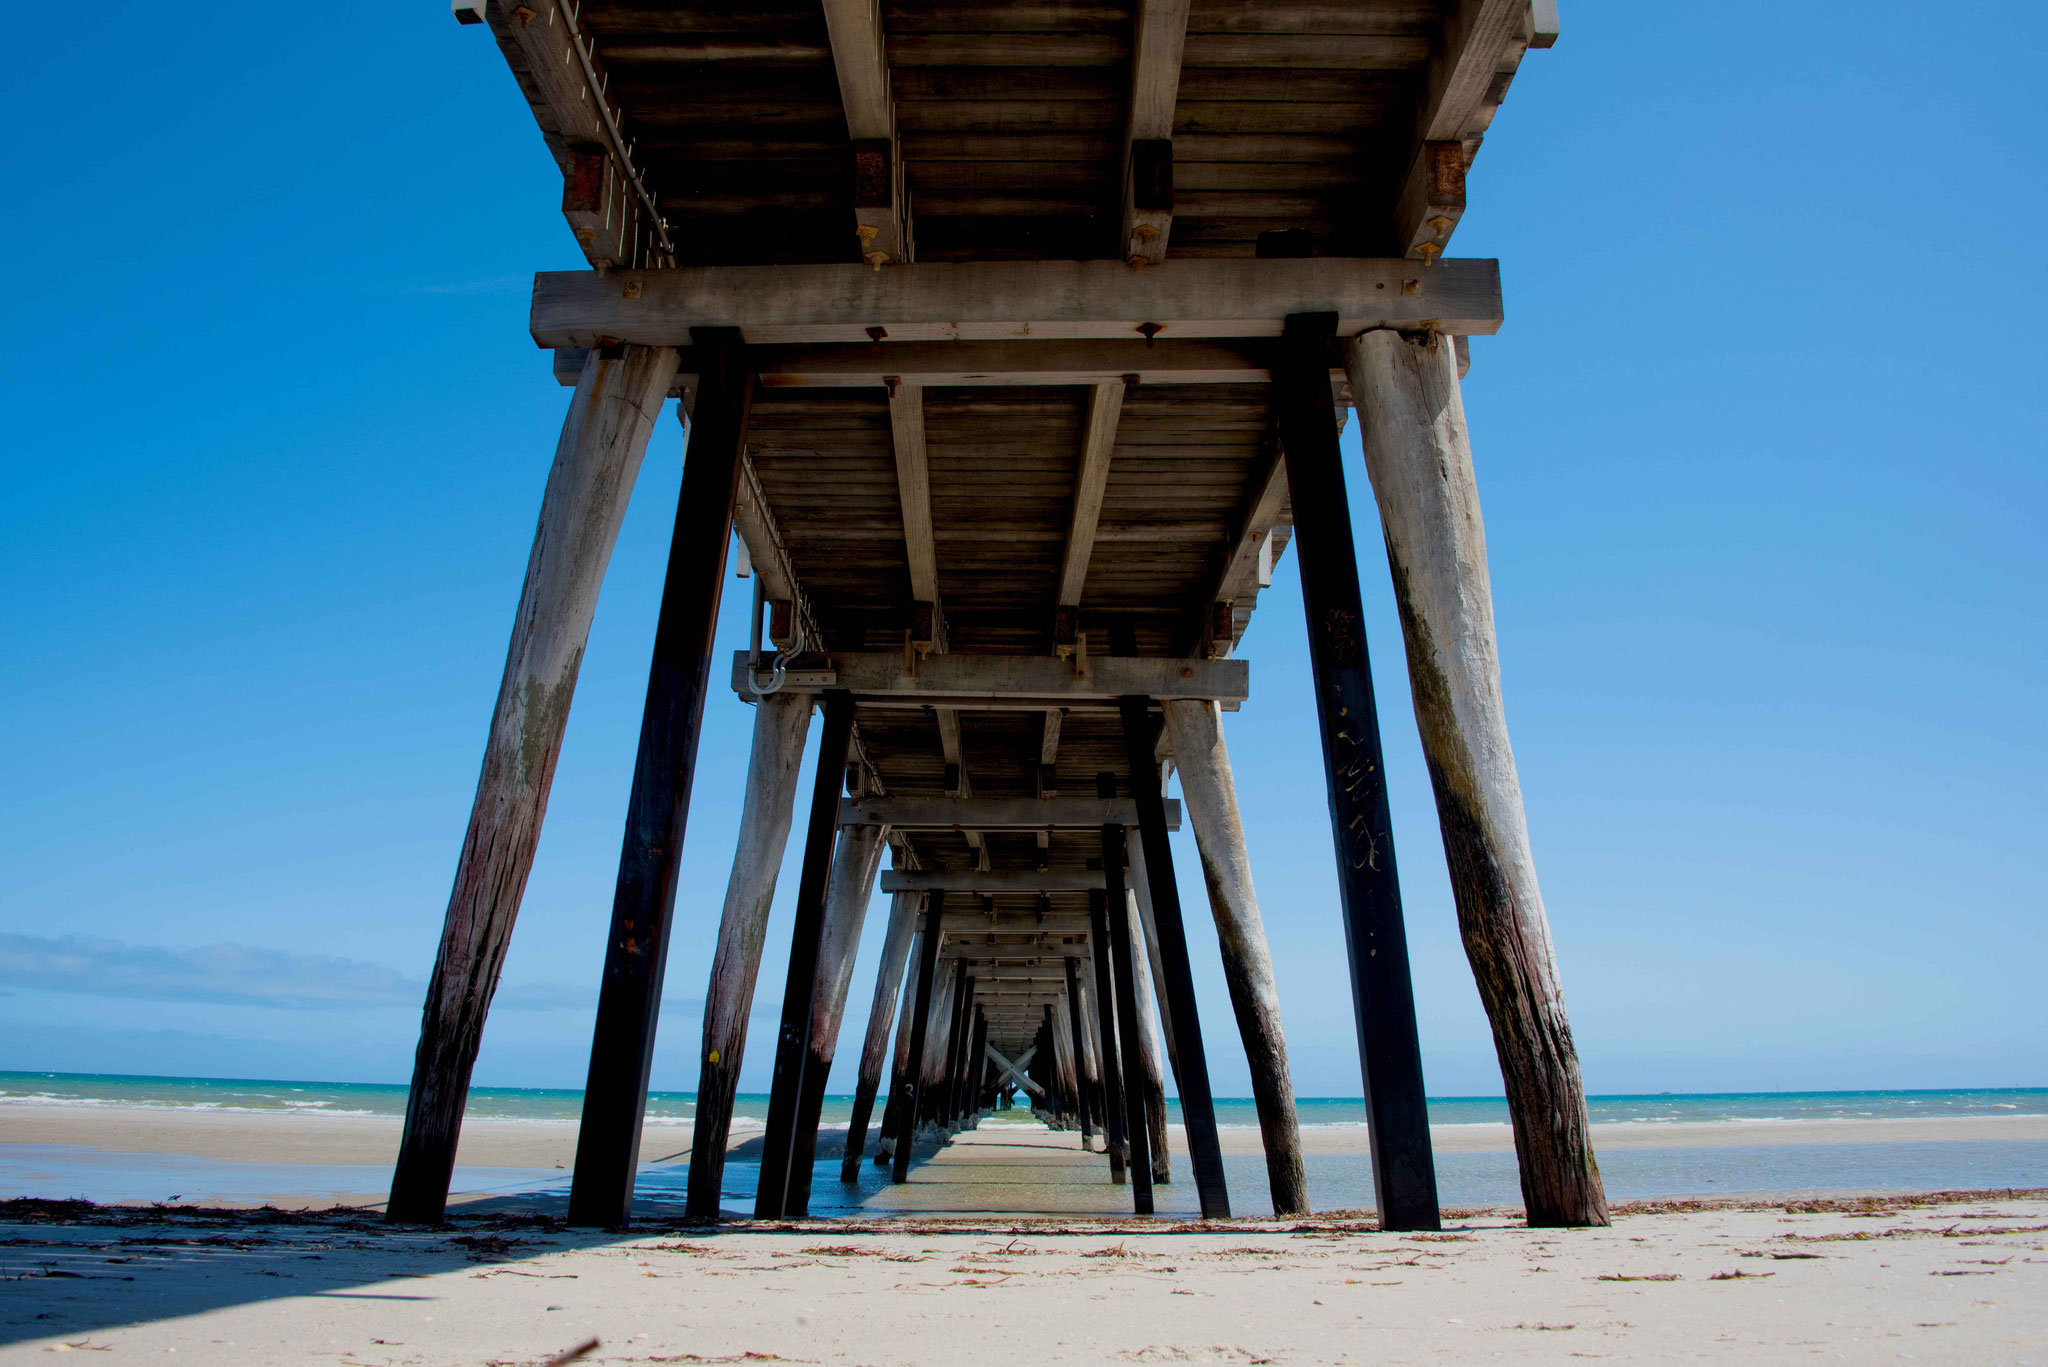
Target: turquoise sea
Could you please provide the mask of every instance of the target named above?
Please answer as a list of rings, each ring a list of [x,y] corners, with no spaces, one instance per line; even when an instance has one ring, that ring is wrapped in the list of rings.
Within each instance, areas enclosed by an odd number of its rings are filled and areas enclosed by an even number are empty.
[[[2048,1116],[2048,1088],[1780,1093],[1668,1094],[1592,1097],[1592,1120],[1640,1126],[1631,1144],[1605,1146],[1599,1157],[1608,1192],[1615,1200],[1712,1194],[2048,1187],[2048,1140],[2017,1138],[1883,1142],[1789,1142],[1767,1125],[1735,1143],[1655,1142],[1658,1128],[1683,1122]],[[8,1143],[9,1117],[37,1107],[132,1108],[398,1117],[403,1114],[407,1090],[402,1085],[0,1072],[0,1196],[83,1197],[101,1202],[270,1200],[281,1196],[358,1201],[375,1198],[389,1183],[389,1168],[223,1161],[176,1154],[128,1153],[80,1145]],[[1513,1204],[1520,1198],[1513,1154],[1446,1146],[1436,1156],[1441,1198],[1450,1206]],[[1311,1201],[1318,1210],[1365,1208],[1374,1203],[1370,1158],[1361,1152],[1314,1152],[1306,1156]],[[480,1088],[472,1092],[468,1115],[475,1122],[578,1119],[581,1093],[570,1089]],[[559,1203],[568,1174],[554,1170],[457,1168],[455,1192]],[[813,1214],[858,1214],[884,1195],[888,1179],[867,1164],[857,1185],[841,1187],[829,1143],[814,1176]],[[649,1212],[677,1208],[687,1180],[688,1148],[662,1144],[646,1155],[636,1186]],[[1248,1216],[1268,1212],[1262,1158],[1232,1154],[1224,1160],[1235,1211]],[[1448,1126],[1501,1124],[1508,1118],[1500,1098],[1444,1097],[1429,1102],[1433,1122]],[[726,1167],[724,1204],[736,1213],[750,1210],[758,1169],[758,1140],[737,1150]],[[1364,1108],[1356,1098],[1301,1098],[1300,1117],[1307,1127],[1360,1127]],[[691,1093],[654,1093],[649,1118],[681,1125],[695,1114]],[[740,1097],[735,1130],[760,1129],[768,1098],[756,1093]],[[1219,1100],[1219,1122],[1231,1126],[1256,1125],[1250,1100]],[[1160,1188],[1160,1211],[1192,1210],[1193,1184]],[[822,1118],[827,1128],[845,1121],[850,1098],[829,1097]]]

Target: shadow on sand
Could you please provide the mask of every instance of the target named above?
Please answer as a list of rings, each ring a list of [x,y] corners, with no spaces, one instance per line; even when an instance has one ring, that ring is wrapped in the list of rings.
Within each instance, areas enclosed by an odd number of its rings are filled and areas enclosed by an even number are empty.
[[[438,1300],[419,1280],[465,1269],[474,1277],[532,1277],[538,1296],[556,1275],[522,1268],[523,1260],[654,1237],[701,1241],[735,1226],[683,1220],[682,1184],[637,1189],[633,1225],[624,1232],[566,1228],[567,1181],[548,1190],[469,1199],[451,1205],[447,1223],[440,1227],[389,1225],[376,1205],[338,1206],[324,1210],[238,1209],[182,1205],[102,1205],[82,1200],[0,1199],[0,1346],[48,1336],[74,1338],[107,1329],[289,1297],[403,1302]],[[762,1224],[746,1221],[745,1230],[817,1237],[817,1222]],[[728,1159],[741,1176],[759,1159],[757,1138],[734,1145]],[[724,1204],[728,1217],[749,1213],[752,1195],[728,1183]],[[844,1131],[820,1135],[819,1154],[839,1158]],[[936,1148],[922,1143],[913,1156],[923,1163]],[[650,1157],[651,1165],[689,1154]],[[685,1171],[678,1165],[666,1169],[672,1179]],[[654,1166],[642,1178],[663,1174]]]

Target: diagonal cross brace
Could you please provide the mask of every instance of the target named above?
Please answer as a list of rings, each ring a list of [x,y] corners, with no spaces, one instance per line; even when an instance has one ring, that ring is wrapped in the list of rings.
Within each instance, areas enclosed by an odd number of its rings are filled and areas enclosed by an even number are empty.
[[[1013,1063],[992,1045],[984,1045],[985,1051],[990,1061],[995,1062],[1002,1071],[996,1082],[999,1087],[1006,1078],[1015,1077],[1019,1084],[1034,1094],[1044,1097],[1044,1090],[1021,1071],[1033,1060],[1037,1049],[1036,1045],[1031,1046]]]

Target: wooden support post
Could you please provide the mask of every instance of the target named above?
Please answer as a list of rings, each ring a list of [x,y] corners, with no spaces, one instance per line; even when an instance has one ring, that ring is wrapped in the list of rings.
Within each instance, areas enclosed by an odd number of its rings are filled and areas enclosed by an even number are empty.
[[[736,334],[726,331],[699,341],[715,358],[699,382],[661,603],[597,1010],[568,1213],[574,1226],[623,1227],[630,1213],[667,950],[704,705],[713,675],[712,651],[754,383]]]
[[[1276,982],[1253,885],[1230,765],[1215,705],[1197,701],[1168,700],[1162,706],[1190,826],[1194,829],[1218,934],[1225,977],[1249,1065],[1276,1216],[1305,1215],[1309,1209],[1302,1149]]]
[[[987,1061],[986,1053],[987,1023],[985,1012],[977,1006],[975,1010],[974,1028],[968,1050],[967,1071],[969,1082],[966,1109],[969,1129],[975,1127],[983,1110],[982,1095],[986,1083]]]
[[[1043,1088],[1043,1100],[1051,1111],[1053,1129],[1065,1130],[1071,1127],[1071,1114],[1065,1099],[1063,1085],[1063,1069],[1064,1047],[1056,1022],[1056,1016],[1052,1003],[1043,1003],[1040,1025],[1036,1035],[1039,1044],[1033,1048],[1034,1069],[1039,1075],[1039,1086]],[[996,1085],[1000,1088],[1003,1082],[999,1079]]]
[[[857,826],[844,829],[838,838],[825,906],[825,918],[814,985],[805,1063],[784,1213],[791,1218],[807,1215],[822,1104],[834,1056],[865,915],[874,886],[887,829],[876,826]]]
[[[673,349],[630,347],[622,355],[593,351],[585,361],[549,473],[476,792],[426,999],[404,1129],[387,1210],[390,1220],[438,1223],[442,1217],[481,1032],[531,867],[576,680],[601,584],[655,419],[677,371],[677,353]]]
[[[965,961],[953,960],[947,975],[947,992],[938,1024],[938,1046],[932,1067],[933,1089],[927,1111],[927,1122],[937,1133],[938,1143],[949,1143],[952,1135],[951,1116],[953,1093],[955,1048],[966,969]]]
[[[962,1128],[963,1096],[969,1038],[971,1034],[975,981],[965,960],[959,960],[956,969],[956,987],[944,1080],[944,1111],[939,1123],[949,1137]]]
[[[1073,1122],[1073,1102],[1069,1083],[1070,1065],[1066,1038],[1060,1024],[1062,1019],[1052,1003],[1045,1003],[1041,1034],[1052,1055],[1052,1070],[1053,1086],[1049,1088],[1061,1131],[1070,1128]]]
[[[1126,697],[1119,703],[1131,787],[1139,812],[1139,830],[1162,967],[1161,988],[1174,1029],[1176,1081],[1203,1218],[1229,1218],[1229,1202],[1183,919],[1169,841],[1157,753],[1158,736],[1147,697]]]
[[[939,1116],[944,1104],[943,1078],[948,1055],[953,1007],[958,987],[956,962],[948,961],[940,972],[928,1029],[931,1042],[922,1063],[920,1111],[916,1117],[913,1138],[929,1134],[935,1143],[943,1143],[947,1137],[939,1128]]]
[[[840,1180],[845,1183],[856,1183],[867,1131],[889,1046],[914,933],[920,893],[900,892],[893,895],[890,920],[886,932],[848,1129]]]
[[[1113,1182],[1125,1182],[1129,1151],[1126,1140],[1124,1088],[1118,1050],[1116,1022],[1117,997],[1115,992],[1106,894],[1090,893],[1091,934],[1090,943],[1095,975],[1091,987],[1095,1009],[1097,1060],[1101,1082],[1101,1111],[1105,1145]],[[1114,876],[1121,884],[1121,869]]]
[[[1345,359],[1359,409],[1367,470],[1378,502],[1402,625],[1416,716],[1433,786],[1463,940],[1492,1028],[1510,1108],[1528,1220],[1538,1226],[1606,1225],[1610,1216],[1589,1133],[1583,1084],[1526,827],[1519,780],[1505,721],[1483,525],[1451,339],[1373,332],[1354,339]]]
[[[1158,946],[1158,934],[1149,889],[1141,841],[1127,849],[1133,900],[1138,916],[1138,925],[1142,933],[1145,952],[1143,962],[1148,965],[1152,981],[1164,981],[1164,972]],[[1177,1071],[1179,1066],[1172,1018],[1162,1002],[1157,1019],[1163,1036],[1168,1057]]]
[[[902,1072],[898,1125],[890,1136],[894,1146],[892,1157],[892,1180],[896,1183],[906,1182],[918,1121],[922,1083],[923,1060],[927,1051],[932,1000],[945,898],[942,890],[927,894],[927,907],[918,947],[914,1005],[909,1015],[911,1029],[906,1066]]]
[[[1083,1150],[1091,1147],[1093,1137],[1090,1107],[1090,1092],[1095,1080],[1088,1075],[1084,1050],[1085,1034],[1082,1018],[1080,989],[1074,957],[1063,957],[1063,966],[1066,979],[1069,1025],[1076,1075],[1077,1107]]]
[[[804,856],[792,922],[792,938],[755,1207],[755,1219],[781,1218],[786,1214],[807,1059],[813,999],[825,925],[825,906],[841,789],[851,741],[854,709],[851,696],[838,690],[823,694],[823,721]]]
[[[785,689],[761,699],[757,705],[752,750],[736,848],[707,991],[686,1203],[689,1218],[715,1221],[719,1216],[726,1147],[769,914],[791,823],[796,784],[812,708],[812,695]]]
[[[1134,981],[1136,1013],[1134,1022],[1143,1072],[1142,1081],[1152,1178],[1154,1185],[1172,1183],[1164,1086],[1166,1065],[1162,1057],[1159,1014],[1155,1000],[1150,960],[1155,957],[1132,894],[1127,894],[1125,916],[1133,949],[1132,968]],[[1140,877],[1133,860],[1132,878]]]
[[[1144,1027],[1137,1009],[1125,876],[1126,831],[1123,826],[1105,825],[1099,829],[1103,870],[1106,937],[1098,952],[1107,952],[1115,1003],[1116,1038],[1114,1044],[1123,1091],[1122,1117],[1134,1209],[1137,1214],[1154,1213],[1148,1122],[1145,1113],[1142,1051],[1138,1041]],[[1097,775],[1098,797],[1115,797],[1115,776],[1106,773]]]
[[[1432,1230],[1441,1226],[1390,814],[1355,556],[1329,378],[1332,315],[1299,314],[1288,317],[1275,371],[1272,399],[1285,453],[1295,524],[1294,541],[1301,580],[1353,986],[1378,1210],[1383,1229]]]
[[[1070,1032],[1068,1007],[1063,999],[1055,1004],[1050,1004],[1055,1052],[1055,1066],[1061,1094],[1061,1107],[1064,1129],[1075,1130],[1079,1127],[1080,1082],[1075,1039]]]
[[[933,1004],[930,1027],[931,1043],[923,1063],[921,1105],[913,1135],[932,1132],[935,1142],[942,1143],[948,1137],[942,1133],[941,1119],[945,1106],[946,1069],[950,1060],[951,1032],[962,964],[956,960],[947,962],[941,970],[937,998]]]
[[[923,931],[914,932],[904,980],[903,993],[899,1006],[892,1058],[889,1090],[878,1137],[875,1164],[886,1167],[890,1165],[897,1136],[903,1131],[902,1100],[909,1075],[910,1041],[914,1027],[912,1016],[915,1009],[917,986],[914,965],[920,960]]]
[[[1103,1153],[1109,1154],[1109,1127],[1112,1114],[1121,1115],[1121,1093],[1113,1099],[1108,1089],[1104,1060],[1106,1053],[1101,1027],[1113,1017],[1105,1015],[1096,974],[1093,948],[1082,980],[1083,1015],[1086,1028],[1088,1055],[1093,1080],[1092,1104],[1095,1112],[1097,1132],[1103,1141]],[[1113,1166],[1116,1173],[1122,1172],[1123,1150],[1119,1145]]]

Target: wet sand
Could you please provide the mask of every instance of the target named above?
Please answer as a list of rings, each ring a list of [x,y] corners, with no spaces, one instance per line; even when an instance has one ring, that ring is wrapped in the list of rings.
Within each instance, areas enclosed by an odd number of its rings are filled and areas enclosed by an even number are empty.
[[[108,1360],[384,1364],[539,1364],[596,1339],[583,1362],[1045,1363],[1049,1362],[1422,1363],[1500,1358],[1541,1365],[1591,1359],[1779,1364],[1812,1360],[2037,1363],[2048,1336],[2048,1192],[1760,1204],[1680,1202],[1623,1206],[1611,1230],[1531,1231],[1495,1214],[1453,1214],[1442,1234],[1380,1235],[1367,1222],[1327,1219],[1214,1227],[1125,1221],[904,1219],[820,1227],[649,1228],[614,1236],[470,1215],[448,1230],[393,1229],[372,1218],[0,1207],[0,1363],[48,1362],[47,1351],[108,1349]]]
[[[391,1117],[99,1107],[0,1105],[0,1143],[91,1146],[113,1152],[176,1154],[219,1161],[388,1166],[396,1157],[402,1122]],[[2022,1115],[1926,1119],[1753,1121],[1607,1124],[1593,1126],[1596,1151],[1801,1144],[2048,1141],[2048,1116]],[[577,1126],[573,1121],[472,1120],[464,1125],[458,1163],[479,1167],[566,1168],[573,1160]],[[1432,1140],[1439,1153],[1509,1152],[1513,1141],[1507,1124],[1433,1126]],[[1363,1126],[1309,1126],[1302,1130],[1304,1150],[1312,1154],[1365,1155],[1369,1147]],[[659,1123],[643,1129],[643,1162],[688,1155],[693,1129],[686,1123]],[[1225,1153],[1256,1154],[1263,1151],[1256,1128],[1223,1130]],[[826,1130],[821,1136],[819,1153],[837,1152],[832,1139],[844,1130]],[[731,1140],[736,1151],[754,1140],[743,1130]],[[1171,1127],[1177,1151],[1185,1146],[1178,1126]]]

